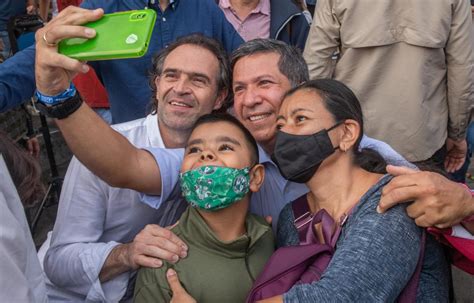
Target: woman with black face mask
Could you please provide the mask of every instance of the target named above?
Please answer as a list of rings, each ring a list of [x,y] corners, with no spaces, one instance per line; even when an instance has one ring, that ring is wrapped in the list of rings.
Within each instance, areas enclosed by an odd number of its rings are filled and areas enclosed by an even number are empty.
[[[281,286],[271,286],[272,297],[265,295],[255,297],[262,302],[416,302],[448,302],[448,275],[447,266],[441,247],[406,215],[405,205],[399,205],[382,214],[377,213],[376,208],[384,187],[392,177],[385,174],[385,162],[376,152],[369,150],[359,151],[359,145],[363,132],[362,108],[353,92],[343,84],[334,80],[315,80],[303,84],[287,93],[277,118],[278,131],[273,159],[278,166],[283,176],[292,181],[307,184],[309,193],[287,205],[280,214],[278,230],[278,246],[328,245],[330,257],[323,261],[315,257],[307,264],[312,265],[294,283],[278,293],[274,290]],[[273,264],[282,264],[290,262],[291,248],[284,254],[274,254]],[[321,272],[311,277],[311,270]],[[265,286],[257,286],[253,289],[257,291]],[[287,275],[293,269],[288,269],[282,276]]]

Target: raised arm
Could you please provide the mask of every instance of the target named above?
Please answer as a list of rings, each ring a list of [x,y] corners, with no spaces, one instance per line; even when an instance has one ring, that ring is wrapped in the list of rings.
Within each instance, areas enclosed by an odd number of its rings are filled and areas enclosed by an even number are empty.
[[[76,111],[64,119],[56,120],[58,126],[62,132],[68,145],[80,161],[92,171],[112,186],[129,188],[146,193],[157,194],[161,193],[161,178],[159,169],[153,157],[148,152],[136,148],[99,118],[84,102]],[[95,31],[79,25],[102,18],[103,13],[102,9],[88,10],[76,7],[68,7],[43,28],[36,32],[36,58],[35,73],[37,89],[42,95],[55,96],[63,92],[68,88],[75,73],[89,71],[86,64],[59,54],[57,50],[57,43],[63,39],[72,37],[91,38],[95,36]]]

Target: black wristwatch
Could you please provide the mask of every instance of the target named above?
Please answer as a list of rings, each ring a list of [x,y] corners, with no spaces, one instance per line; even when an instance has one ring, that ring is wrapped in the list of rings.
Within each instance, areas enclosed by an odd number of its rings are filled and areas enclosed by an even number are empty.
[[[43,114],[48,117],[59,119],[63,119],[67,117],[76,111],[81,105],[83,101],[79,93],[77,91],[72,97],[65,99],[60,103],[52,105],[48,105],[43,103],[38,99],[36,101],[36,108]]]

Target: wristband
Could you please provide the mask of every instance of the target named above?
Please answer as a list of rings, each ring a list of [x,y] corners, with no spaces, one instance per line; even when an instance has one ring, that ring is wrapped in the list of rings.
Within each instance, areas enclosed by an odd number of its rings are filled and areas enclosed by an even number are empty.
[[[48,105],[41,102],[36,102],[36,107],[40,112],[46,116],[58,119],[62,119],[66,118],[80,108],[83,102],[78,92],[76,92],[73,96],[66,99],[62,102],[57,103],[52,105]]]
[[[69,88],[59,94],[52,96],[44,95],[37,90],[35,91],[35,95],[37,102],[43,103],[43,104],[52,106],[60,103],[76,95],[76,89],[73,83],[71,81]]]

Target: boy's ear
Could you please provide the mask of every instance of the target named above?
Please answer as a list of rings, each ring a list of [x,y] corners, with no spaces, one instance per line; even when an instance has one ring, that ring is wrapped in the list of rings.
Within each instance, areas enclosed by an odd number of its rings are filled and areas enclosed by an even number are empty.
[[[263,183],[265,175],[265,169],[263,165],[261,164],[255,164],[257,165],[253,166],[249,173],[250,177],[250,191],[252,192],[256,192],[259,190]]]

